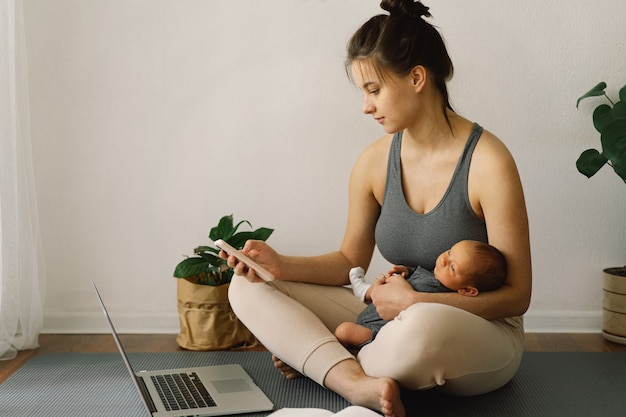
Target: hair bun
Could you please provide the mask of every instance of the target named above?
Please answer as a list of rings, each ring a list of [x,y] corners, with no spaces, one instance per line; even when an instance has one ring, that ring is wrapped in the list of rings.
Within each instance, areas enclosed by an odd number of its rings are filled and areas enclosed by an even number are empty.
[[[392,15],[400,14],[416,19],[420,19],[423,17],[432,17],[429,11],[429,7],[425,6],[421,1],[407,0],[383,0],[381,3],[381,8],[387,11]]]

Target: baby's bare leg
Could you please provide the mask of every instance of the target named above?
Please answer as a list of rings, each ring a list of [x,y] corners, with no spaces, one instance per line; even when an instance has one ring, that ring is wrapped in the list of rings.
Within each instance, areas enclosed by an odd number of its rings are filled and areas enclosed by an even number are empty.
[[[359,346],[371,340],[372,336],[372,332],[370,329],[355,323],[349,322],[344,322],[338,326],[334,333],[338,340],[345,346]]]

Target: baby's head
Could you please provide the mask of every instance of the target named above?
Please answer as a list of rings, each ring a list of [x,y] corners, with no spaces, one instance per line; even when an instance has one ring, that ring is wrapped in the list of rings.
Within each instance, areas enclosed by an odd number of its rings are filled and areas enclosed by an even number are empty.
[[[464,295],[475,296],[480,292],[493,290],[503,286],[507,272],[507,266],[506,259],[500,251],[491,245],[482,242],[470,240],[465,240],[457,243],[449,250],[443,253],[438,257],[434,271],[434,275],[443,285]]]

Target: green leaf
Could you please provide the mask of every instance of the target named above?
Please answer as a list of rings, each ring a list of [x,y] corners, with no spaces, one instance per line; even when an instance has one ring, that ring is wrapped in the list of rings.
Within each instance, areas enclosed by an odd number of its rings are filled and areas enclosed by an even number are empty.
[[[576,166],[579,172],[584,175],[588,178],[592,177],[601,167],[605,165],[608,160],[603,156],[595,149],[588,149],[581,154],[576,163]]]
[[[264,241],[268,239],[274,230],[267,228],[260,228],[254,231],[242,232],[238,233],[231,237],[227,242],[237,249],[241,249],[245,244],[246,240],[260,240]]]
[[[232,235],[234,227],[233,226],[233,215],[223,216],[218,223],[218,225],[210,230],[209,238],[214,241],[220,239],[226,240],[225,236],[226,237],[230,237]]]
[[[233,228],[232,233],[228,236],[224,237],[223,239],[228,241],[231,237],[235,235],[240,226],[245,223],[246,224],[251,228],[252,228],[252,226],[250,222],[246,220],[242,220]]]
[[[219,254],[219,249],[214,248],[216,247],[206,246],[199,246],[195,248],[194,251],[195,254],[199,254],[203,252],[208,252],[216,254],[216,255]]]
[[[626,155],[626,116],[615,120],[606,127],[601,135],[601,139],[603,151],[602,153],[604,157],[611,161],[611,165],[615,171],[622,179],[626,180]]]
[[[605,127],[601,135],[601,141],[604,155],[610,159],[614,155],[620,155],[626,151],[626,118],[615,120]]]
[[[618,101],[614,106],[612,110],[613,115],[613,119],[626,119],[626,102],[624,101]]]
[[[173,276],[179,278],[187,278],[206,273],[216,273],[220,271],[219,267],[212,265],[204,259],[199,257],[195,257],[191,258],[188,258],[180,262],[176,267]]]
[[[252,232],[252,235],[250,239],[266,241],[272,234],[274,230],[275,229],[266,228],[262,227]]]
[[[173,275],[178,278],[186,278],[196,283],[206,285],[221,285],[230,282],[233,275],[232,269],[228,267],[227,262],[219,257],[219,249],[212,246],[206,246],[202,245],[194,248],[194,257],[187,258],[179,263],[176,267]],[[264,228],[260,228],[256,230],[236,233],[240,226],[246,224],[252,228],[252,226],[249,221],[243,220],[234,225],[233,214],[224,216],[219,220],[218,225],[210,229],[209,238],[214,241],[222,238],[236,248],[241,249],[247,240],[253,239],[258,240],[265,240],[273,233],[273,229]]]
[[[605,82],[600,82],[590,90],[582,96],[578,98],[576,106],[578,108],[580,102],[584,99],[589,97],[600,96],[605,94],[604,90],[606,89],[607,85]]]
[[[612,161],[612,165],[614,170],[619,177],[625,182],[626,182],[626,152],[624,152],[621,156],[615,157]]]
[[[597,106],[593,113],[593,122],[594,126],[598,132],[602,133],[603,129],[609,124],[610,124],[613,119],[613,115],[612,108],[607,104],[604,104]]]
[[[619,94],[620,101],[625,102],[626,102],[626,85],[620,89]]]
[[[233,274],[232,270],[222,271],[222,272],[206,274],[201,274],[186,278],[192,282],[199,285],[218,286],[229,283],[231,281]]]
[[[197,255],[209,264],[213,265],[218,266],[224,265],[227,262],[218,256],[214,254],[205,252],[201,252]]]

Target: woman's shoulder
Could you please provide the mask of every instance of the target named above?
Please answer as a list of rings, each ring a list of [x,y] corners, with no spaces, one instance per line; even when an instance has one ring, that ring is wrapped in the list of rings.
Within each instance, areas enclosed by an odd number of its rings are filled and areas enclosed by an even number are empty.
[[[483,194],[482,195],[493,193],[497,195],[503,193],[505,189],[512,190],[521,191],[521,186],[518,169],[514,159],[511,153],[503,141],[485,128],[477,144],[472,157],[472,162],[470,168],[470,192],[473,188],[475,195]]]
[[[521,181],[517,167],[512,155],[502,140],[488,130],[484,130],[473,152],[469,173],[468,188],[471,204],[476,214],[487,222],[493,222],[493,217],[487,219],[487,212],[496,213],[495,217],[518,216],[515,221],[519,221],[525,216],[523,212],[524,202],[523,191]],[[490,226],[490,243],[494,227]]]
[[[509,166],[514,165],[513,158],[509,150],[502,140],[494,134],[486,129],[483,129],[482,134],[476,146],[472,159],[473,165],[478,167],[487,169],[499,167],[502,168]]]
[[[388,157],[393,135],[385,135],[367,146],[361,153],[356,162],[353,168],[351,178],[352,183],[355,189],[370,190],[380,204],[384,190],[387,168]]]
[[[388,153],[392,141],[395,134],[386,134],[379,138],[370,144],[365,148],[363,152],[364,154],[369,153],[373,153],[377,154],[384,153]]]
[[[457,139],[469,140],[478,132],[480,132],[480,136],[476,146],[476,149],[480,152],[500,152],[507,149],[498,137],[478,123],[468,119],[455,113],[451,113],[449,117],[452,134]]]
[[[386,164],[392,140],[394,135],[392,134],[386,134],[373,142],[363,149],[358,159],[358,163],[372,164],[378,162],[383,162]]]

